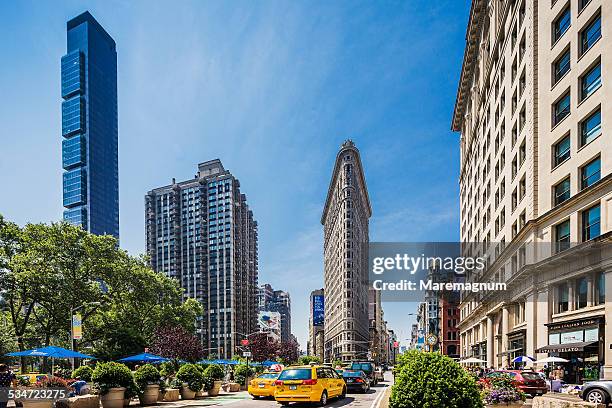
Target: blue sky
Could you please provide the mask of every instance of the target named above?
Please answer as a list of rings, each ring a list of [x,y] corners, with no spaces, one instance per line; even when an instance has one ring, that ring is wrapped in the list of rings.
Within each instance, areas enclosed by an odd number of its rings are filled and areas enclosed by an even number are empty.
[[[88,9],[116,40],[118,53],[120,216],[121,246],[134,254],[144,252],[144,194],[152,188],[194,176],[198,163],[218,157],[239,179],[259,223],[260,283],[270,282],[293,295],[294,332],[306,347],[309,291],[323,286],[322,235],[320,217],[337,149],[344,139],[352,138],[360,149],[373,209],[370,230],[371,241],[449,241],[459,239],[458,173],[459,169],[458,135],[449,130],[463,50],[469,0],[369,1],[130,1],[53,2],[19,1],[0,3],[0,89],[2,94],[0,168],[0,213],[17,222],[47,222],[61,219],[61,172],[60,59],[66,50],[65,22]],[[414,305],[385,303],[386,318],[402,339],[408,337]]]

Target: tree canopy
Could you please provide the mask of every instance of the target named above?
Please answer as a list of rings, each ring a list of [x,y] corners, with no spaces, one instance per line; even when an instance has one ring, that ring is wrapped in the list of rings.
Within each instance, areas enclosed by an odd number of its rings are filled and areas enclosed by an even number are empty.
[[[91,347],[93,354],[102,359],[114,359],[130,353],[138,353],[151,344],[157,328],[168,325],[179,326],[190,332],[194,331],[195,318],[203,312],[199,303],[192,299],[183,302],[183,292],[177,281],[150,269],[142,257],[135,257],[118,248],[117,240],[111,236],[98,236],[66,223],[30,224],[20,227],[0,216],[0,308],[6,329],[11,335],[0,337],[0,348],[16,348],[20,350],[53,344],[68,347],[70,339],[70,318],[72,310],[81,306],[84,331],[78,347]]]

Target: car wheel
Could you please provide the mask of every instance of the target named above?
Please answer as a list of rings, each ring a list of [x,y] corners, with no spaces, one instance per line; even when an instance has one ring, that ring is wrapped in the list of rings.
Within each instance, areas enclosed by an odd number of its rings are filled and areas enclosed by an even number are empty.
[[[252,397],[255,401],[256,400],[260,399],[260,396],[252,395]]]
[[[346,387],[343,387],[342,392],[339,397],[339,399],[342,399],[346,398],[347,391]]]
[[[319,406],[326,406],[327,404],[328,398],[327,391],[324,390],[322,393],[319,403]]]
[[[593,389],[595,390],[588,391],[586,395],[585,396],[585,400],[588,402],[602,404],[607,402],[608,398],[607,394],[603,391],[598,389]]]

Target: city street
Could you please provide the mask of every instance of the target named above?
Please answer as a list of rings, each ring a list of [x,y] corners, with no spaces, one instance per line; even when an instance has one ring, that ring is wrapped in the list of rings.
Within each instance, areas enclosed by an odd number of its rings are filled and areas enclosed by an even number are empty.
[[[385,374],[385,382],[379,384],[371,389],[367,394],[353,393],[349,393],[345,399],[341,400],[331,400],[327,406],[330,407],[373,408],[384,407],[383,400],[388,399],[388,389],[393,383],[393,377],[390,371]],[[240,407],[259,408],[277,408],[281,406],[275,401],[271,399],[265,400],[253,400],[239,401]],[[296,403],[289,406],[294,407],[307,407],[313,405],[302,403]]]

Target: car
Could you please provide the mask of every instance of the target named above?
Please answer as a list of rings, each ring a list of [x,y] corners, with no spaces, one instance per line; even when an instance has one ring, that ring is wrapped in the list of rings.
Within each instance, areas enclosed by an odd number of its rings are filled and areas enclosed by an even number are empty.
[[[499,371],[494,371],[486,375],[486,378],[489,378],[505,374],[513,377],[517,384],[517,388],[521,391],[532,396],[542,395],[548,392],[546,381],[536,372],[532,371],[514,370],[497,370]]]
[[[249,382],[248,387],[248,392],[254,399],[258,399],[264,397],[273,397],[276,389],[274,383],[280,374],[277,372],[264,372]]]
[[[612,381],[608,380],[601,380],[597,381],[590,381],[585,383],[581,389],[579,394],[584,401],[602,404],[606,404],[612,402]]]
[[[364,372],[367,376],[370,381],[371,386],[376,386],[378,382],[375,372],[375,368],[376,368],[374,363],[369,361],[356,361],[351,363],[350,370],[360,370]]]
[[[329,367],[314,364],[306,366],[291,366],[283,369],[275,383],[276,390],[274,396],[276,401],[282,405],[287,405],[291,402],[308,402],[317,403],[321,406],[327,405],[328,401],[333,398],[343,399],[346,395],[347,391],[347,386],[344,380],[336,371]]]
[[[370,386],[370,382],[366,374],[361,370],[345,370],[342,375],[347,386],[348,391],[359,391],[365,393],[369,392]]]
[[[342,369],[337,369],[339,368],[335,369],[336,372],[341,376],[342,376],[344,371],[346,370]]]

